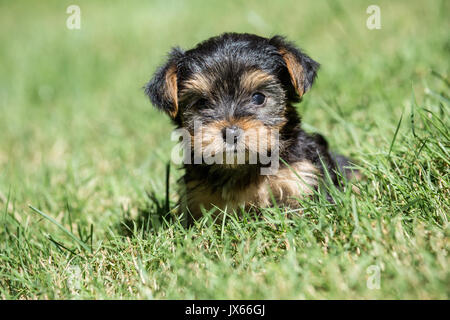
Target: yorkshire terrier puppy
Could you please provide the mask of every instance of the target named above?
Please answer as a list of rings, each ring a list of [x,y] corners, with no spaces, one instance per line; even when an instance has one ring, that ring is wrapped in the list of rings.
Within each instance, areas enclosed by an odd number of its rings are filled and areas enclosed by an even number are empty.
[[[319,64],[281,36],[265,38],[250,34],[227,33],[206,40],[187,52],[175,47],[171,52],[166,64],[159,68],[144,89],[154,106],[168,114],[176,126],[187,133],[187,138],[183,139],[185,150],[184,167],[185,173],[181,180],[184,188],[180,203],[185,213],[195,219],[202,215],[202,208],[207,210],[217,207],[221,209],[258,208],[272,206],[275,200],[278,206],[298,207],[300,198],[312,195],[327,174],[337,186],[341,176],[349,178],[352,174],[348,158],[330,153],[326,140],[319,134],[308,134],[302,130],[300,118],[293,104],[300,101],[305,93],[310,89],[315,79]]]

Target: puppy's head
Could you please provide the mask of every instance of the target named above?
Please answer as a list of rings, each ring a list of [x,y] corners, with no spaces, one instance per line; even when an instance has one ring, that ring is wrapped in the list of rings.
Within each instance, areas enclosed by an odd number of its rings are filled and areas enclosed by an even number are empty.
[[[192,147],[200,146],[202,151],[214,155],[244,151],[246,160],[251,155],[270,152],[276,143],[277,134],[294,118],[299,119],[290,103],[300,100],[313,84],[319,64],[278,35],[270,39],[248,34],[228,33],[202,42],[193,49],[185,52],[180,49],[173,49],[169,56],[167,63],[157,70],[154,76],[146,86],[146,92],[155,106],[168,114],[179,127],[187,129],[192,137]]]

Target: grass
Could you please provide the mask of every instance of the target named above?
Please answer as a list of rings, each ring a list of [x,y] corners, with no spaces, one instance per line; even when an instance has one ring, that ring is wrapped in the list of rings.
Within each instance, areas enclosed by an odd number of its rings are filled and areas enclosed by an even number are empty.
[[[366,9],[374,1],[307,1],[299,5],[298,1],[154,1],[150,2],[124,1],[109,3],[79,0],[82,16],[80,31],[65,28],[67,1],[49,1],[37,6],[1,1],[0,6],[0,251],[0,298],[5,299],[179,299],[281,299],[448,299],[450,291],[449,256],[449,106],[450,23],[446,14],[450,11],[448,1],[379,1],[382,29],[366,29]],[[302,200],[303,215],[286,214],[282,208],[265,209],[259,219],[246,211],[226,216],[223,223],[213,224],[209,215],[187,230],[177,221],[165,222],[166,205],[176,205],[176,179],[182,174],[172,166],[169,179],[169,197],[166,197],[166,168],[174,142],[168,142],[172,128],[168,119],[153,109],[141,89],[171,46],[190,47],[199,41],[225,31],[250,32],[268,36],[279,33],[288,36],[322,64],[317,83],[298,107],[308,131],[319,131],[327,137],[333,149],[357,159],[366,178],[358,184],[361,194],[331,190],[337,202],[333,205],[322,200]]]

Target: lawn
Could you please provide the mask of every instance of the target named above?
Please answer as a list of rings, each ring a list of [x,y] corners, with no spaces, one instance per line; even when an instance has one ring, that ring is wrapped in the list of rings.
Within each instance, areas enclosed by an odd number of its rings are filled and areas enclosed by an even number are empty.
[[[381,29],[368,30],[366,8],[375,1],[171,1],[167,0],[109,2],[84,0],[39,2],[0,1],[0,299],[442,299],[450,298],[449,220],[450,206],[450,65],[450,1],[376,1],[381,9]],[[283,208],[264,209],[259,217],[248,211],[228,215],[216,225],[208,215],[188,229],[175,219],[166,219],[167,203],[173,208],[177,202],[177,180],[183,172],[170,163],[172,126],[168,118],[154,109],[141,89],[172,46],[191,47],[200,41],[226,31],[247,32],[268,36],[282,33],[322,64],[316,83],[298,107],[306,130],[326,135],[332,148],[357,160],[366,179],[356,183],[361,193],[331,189],[335,203],[308,199],[302,201],[303,214],[286,214]],[[67,7],[76,3],[81,9],[81,29],[66,28]]]

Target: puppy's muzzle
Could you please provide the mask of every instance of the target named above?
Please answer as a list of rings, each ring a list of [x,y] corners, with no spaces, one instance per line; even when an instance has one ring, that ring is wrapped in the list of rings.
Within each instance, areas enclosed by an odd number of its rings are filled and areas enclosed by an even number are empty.
[[[222,136],[224,141],[229,145],[236,145],[241,138],[243,134],[243,130],[239,127],[235,125],[231,125],[233,126],[226,127],[222,129]]]

